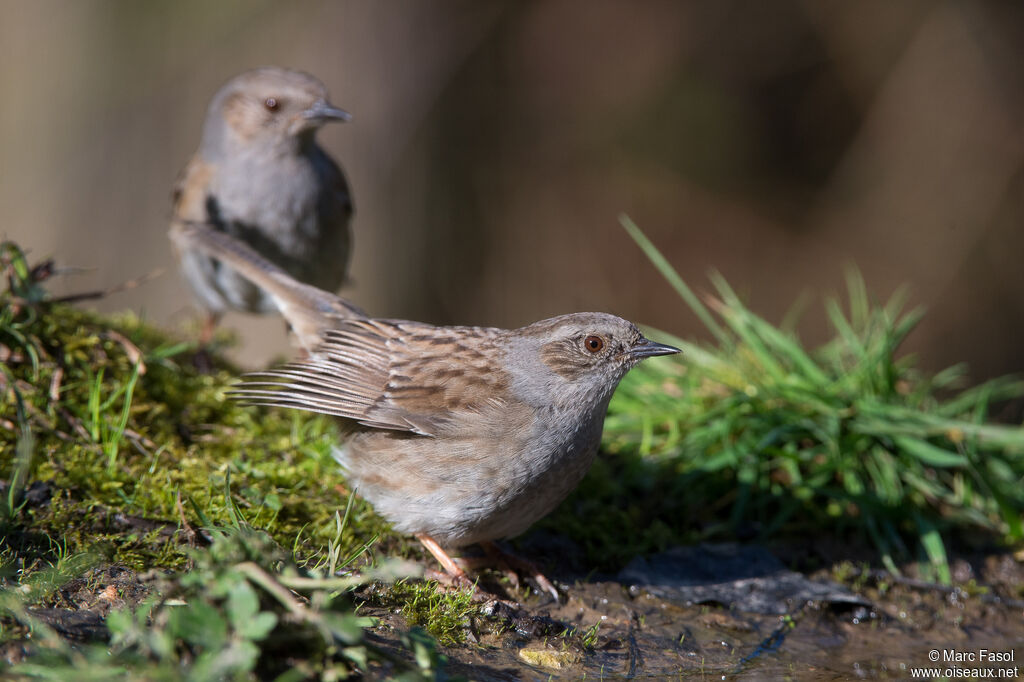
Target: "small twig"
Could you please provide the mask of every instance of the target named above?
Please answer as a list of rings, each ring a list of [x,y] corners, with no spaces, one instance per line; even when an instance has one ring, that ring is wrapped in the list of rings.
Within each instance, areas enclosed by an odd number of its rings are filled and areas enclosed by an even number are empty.
[[[196,533],[187,520],[185,512],[182,505],[180,488],[176,494],[176,507],[178,511],[182,528],[189,545],[194,547],[195,543]]]
[[[155,449],[158,445],[153,441],[134,430],[126,427],[123,432],[124,436],[137,443],[140,447],[146,449],[141,453],[147,455],[152,454],[148,451]]]
[[[50,258],[37,264],[30,269],[29,280],[37,283],[45,280],[54,275],[57,271],[54,259]]]
[[[14,364],[19,364],[25,361],[25,357],[23,353],[13,351],[11,348],[4,344],[0,344],[0,362]]]
[[[294,590],[310,590],[314,589],[333,590],[344,590],[358,585],[366,581],[360,576],[339,577],[331,578],[310,578],[299,576],[287,576],[281,575],[276,579],[283,585]]]
[[[49,398],[52,403],[57,403],[60,398],[60,390],[62,381],[64,374],[63,366],[57,365],[54,370],[49,387]]]
[[[134,343],[118,332],[112,330],[108,330],[101,333],[101,337],[117,342],[124,348],[126,354],[133,365],[138,365],[138,373],[140,376],[146,374],[146,366],[143,360],[143,353]]]
[[[31,417],[31,422],[33,426],[37,427],[41,430],[51,434],[65,442],[79,442],[81,439],[57,428],[46,420],[42,414],[34,411]],[[33,405],[27,408],[31,412],[35,409]]]
[[[45,420],[45,416],[40,413],[31,403],[27,403],[26,408],[30,415],[30,423],[41,430],[45,431],[54,435],[61,440],[67,442],[78,441],[78,439],[65,432],[57,429]],[[0,419],[0,428],[14,432],[21,430],[14,422],[4,419]],[[4,374],[0,374],[0,382],[2,382]],[[4,384],[0,383],[0,388],[5,388]]]
[[[73,431],[81,438],[88,442],[92,440],[91,436],[82,424],[80,420],[72,414],[65,408],[59,405],[58,411],[67,423],[71,426]]]
[[[25,411],[28,417],[36,424],[40,425],[44,428],[48,429],[52,427],[49,416],[31,402],[27,400],[24,405]],[[15,382],[16,387],[20,391],[22,395],[30,395],[34,392],[34,388],[30,387],[27,391],[20,380]]]
[[[265,590],[281,603],[288,611],[302,620],[318,626],[327,641],[334,639],[329,634],[329,630],[324,625],[322,620],[317,614],[306,607],[296,599],[288,589],[272,576],[256,564],[252,562],[243,562],[235,566],[236,569]]]
[[[158,268],[137,278],[127,281],[104,290],[99,290],[87,292],[83,292],[52,298],[48,302],[57,303],[72,303],[87,300],[100,299],[116,293],[120,293],[137,287],[152,279],[160,276],[164,273],[164,268]]]

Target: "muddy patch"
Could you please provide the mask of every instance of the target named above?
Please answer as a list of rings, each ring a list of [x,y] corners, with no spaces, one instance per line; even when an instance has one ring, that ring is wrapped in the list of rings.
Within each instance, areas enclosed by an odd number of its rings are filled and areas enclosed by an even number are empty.
[[[468,624],[467,644],[443,649],[449,660],[448,672],[476,680],[611,679],[674,678],[835,680],[840,679],[911,679],[916,668],[922,678],[930,678],[929,668],[951,677],[993,674],[1012,677],[1024,651],[1024,603],[1013,595],[1022,583],[1020,563],[1008,555],[981,560],[1003,572],[999,580],[983,587],[976,579],[971,589],[943,587],[908,578],[896,580],[882,574],[858,574],[840,584],[833,570],[804,575],[787,570],[761,548],[721,546],[678,549],[635,563],[613,579],[583,580],[561,585],[568,596],[559,605],[539,597],[521,600],[521,608],[495,611]],[[384,642],[405,625],[399,615],[377,611],[382,622],[375,632]],[[708,579],[700,584],[694,576],[702,574]],[[1007,660],[984,660],[987,654]]]

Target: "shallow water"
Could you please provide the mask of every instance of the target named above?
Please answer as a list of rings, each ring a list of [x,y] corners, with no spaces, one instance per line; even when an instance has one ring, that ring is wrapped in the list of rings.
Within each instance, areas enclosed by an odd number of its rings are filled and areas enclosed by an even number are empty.
[[[536,596],[524,601],[521,611],[504,611],[471,627],[473,643],[443,650],[450,660],[448,671],[475,680],[627,679],[842,680],[851,679],[914,679],[915,669],[938,668],[938,675],[952,677],[987,675],[1024,678],[1024,604],[1011,598],[1000,600],[990,593],[971,596],[962,591],[921,584],[876,585],[867,580],[854,591],[861,604],[795,600],[783,614],[756,613],[714,604],[687,604],[655,593],[660,590],[608,580],[567,585],[568,599],[560,605]],[[583,632],[600,622],[593,646],[583,647],[578,638],[560,636],[567,627]],[[386,615],[378,632],[401,626],[400,618]],[[935,679],[926,669],[916,678]],[[990,660],[996,652],[1007,660]],[[1020,564],[1013,562],[1017,576],[1019,582]]]

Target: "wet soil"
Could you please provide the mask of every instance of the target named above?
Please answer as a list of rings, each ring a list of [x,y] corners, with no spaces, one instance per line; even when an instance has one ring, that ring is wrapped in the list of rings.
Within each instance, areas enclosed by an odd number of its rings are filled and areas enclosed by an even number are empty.
[[[488,586],[508,599],[486,603],[481,614],[465,624],[466,643],[440,649],[448,659],[447,674],[472,680],[689,679],[783,680],[914,679],[914,668],[938,668],[937,675],[919,675],[916,679],[983,677],[1024,678],[1024,557],[1003,552],[953,560],[957,588],[845,565],[801,574],[787,569],[764,549],[746,546],[701,546],[677,549],[633,563],[617,575],[555,579],[563,594],[562,601],[493,583]],[[103,639],[105,613],[138,602],[148,591],[144,581],[125,567],[103,566],[61,588],[57,608],[34,610],[36,615],[72,641]],[[403,658],[410,655],[399,643],[399,633],[409,628],[397,609],[368,595],[359,612],[380,619],[369,635],[374,643]],[[0,652],[9,662],[21,659],[20,644],[9,643]],[[389,669],[372,669],[371,678],[387,679]]]
[[[442,650],[449,659],[449,673],[475,680],[619,679],[710,679],[779,680],[914,679],[914,669],[939,666],[939,677],[1024,676],[1024,600],[1019,599],[1024,579],[1022,563],[1007,553],[958,563],[977,567],[967,590],[854,569],[840,571],[824,570],[802,577],[819,591],[824,584],[834,591],[809,600],[801,592],[766,607],[764,600],[744,598],[750,579],[719,580],[721,600],[698,604],[659,584],[640,585],[619,579],[580,580],[559,586],[566,592],[561,604],[537,595],[520,599],[518,608],[491,607],[491,616],[476,619],[467,628],[467,644]],[[363,612],[381,619],[375,634],[387,643],[395,629],[406,627],[401,617],[382,608]],[[715,548],[689,548],[687,558]],[[768,575],[759,586],[771,589],[774,578]],[[783,571],[777,577],[792,580],[791,571]],[[842,586],[835,582],[836,574],[845,574]],[[740,586],[729,598],[729,583]],[[926,672],[917,679],[935,679]]]

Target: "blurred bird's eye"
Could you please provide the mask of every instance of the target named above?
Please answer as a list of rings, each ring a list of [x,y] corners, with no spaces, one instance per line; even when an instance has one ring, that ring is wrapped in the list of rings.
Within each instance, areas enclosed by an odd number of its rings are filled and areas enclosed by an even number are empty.
[[[596,353],[602,350],[604,346],[604,342],[601,337],[594,335],[589,335],[584,340],[584,345],[587,350],[592,353]]]
[[[264,101],[264,105],[268,110],[273,111],[277,109],[279,105],[277,98],[269,97]]]

